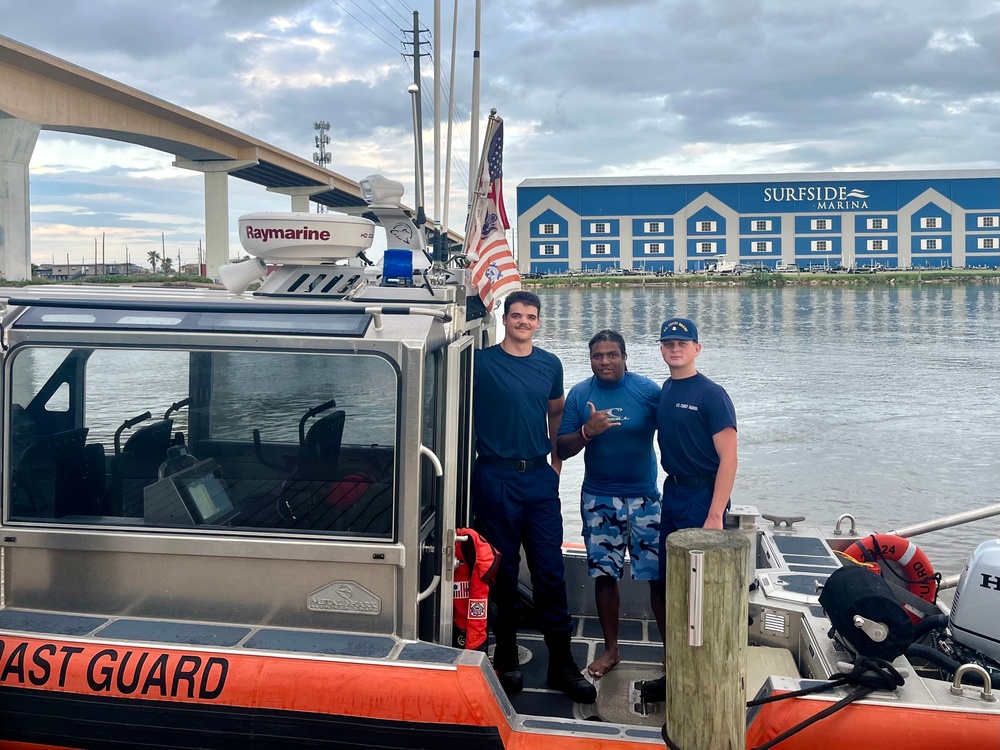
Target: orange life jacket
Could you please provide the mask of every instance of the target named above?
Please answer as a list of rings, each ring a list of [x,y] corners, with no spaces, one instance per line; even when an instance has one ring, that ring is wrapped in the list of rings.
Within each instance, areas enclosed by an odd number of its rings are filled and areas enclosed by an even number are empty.
[[[494,582],[500,562],[500,555],[493,546],[473,529],[458,528],[456,534],[467,539],[456,543],[455,550],[457,565],[454,576],[454,628],[453,645],[460,648],[477,649],[485,645],[487,634],[487,620],[489,589]]]

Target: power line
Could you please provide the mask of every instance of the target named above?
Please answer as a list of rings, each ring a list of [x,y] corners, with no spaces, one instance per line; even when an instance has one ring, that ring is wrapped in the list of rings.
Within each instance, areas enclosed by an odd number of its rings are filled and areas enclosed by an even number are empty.
[[[391,35],[395,32],[389,29],[369,13],[355,0],[353,0],[355,6],[376,24],[385,31]],[[401,29],[396,29],[396,33],[400,33]],[[391,19],[388,20],[392,23]]]
[[[405,14],[401,13],[393,8],[394,12],[395,12],[400,16],[405,26],[405,24],[409,23],[409,19],[412,18],[413,8],[408,6],[400,0],[396,0],[406,13]],[[392,3],[390,1],[389,6],[392,7]]]
[[[378,39],[396,52],[398,53],[398,48],[394,44],[387,41],[376,32],[355,16],[340,3],[339,0],[331,0],[343,11],[360,25],[370,32]]]
[[[391,26],[397,26],[397,21],[389,16],[383,8],[375,3],[374,0],[368,0],[368,4],[372,6],[376,11],[382,14]],[[354,0],[354,4],[358,5],[357,0]],[[400,28],[399,31],[402,32],[404,28]]]

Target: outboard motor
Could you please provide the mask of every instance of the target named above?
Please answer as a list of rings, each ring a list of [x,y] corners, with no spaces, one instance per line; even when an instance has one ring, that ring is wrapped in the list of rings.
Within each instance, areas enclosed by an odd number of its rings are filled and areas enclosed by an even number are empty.
[[[987,657],[1000,664],[1000,625],[997,620],[997,613],[1000,609],[1000,539],[982,542],[970,556],[962,573],[955,593],[949,618],[949,625],[954,641]]]

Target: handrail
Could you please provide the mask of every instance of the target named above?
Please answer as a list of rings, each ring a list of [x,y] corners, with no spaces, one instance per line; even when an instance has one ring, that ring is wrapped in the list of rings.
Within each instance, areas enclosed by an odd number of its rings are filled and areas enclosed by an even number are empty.
[[[970,522],[1000,515],[1000,503],[977,509],[943,517],[901,528],[897,530],[889,530],[887,534],[906,538],[959,525]]]

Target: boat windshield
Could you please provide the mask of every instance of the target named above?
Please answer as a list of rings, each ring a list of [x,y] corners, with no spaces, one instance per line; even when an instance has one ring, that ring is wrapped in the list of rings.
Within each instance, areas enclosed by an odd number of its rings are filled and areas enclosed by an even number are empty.
[[[375,354],[41,347],[31,346],[15,351],[9,372],[12,399],[6,410],[9,435],[5,517],[6,521],[172,528],[225,533],[285,533],[392,539],[394,531],[394,472],[397,437],[398,372],[390,362]]]

